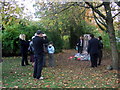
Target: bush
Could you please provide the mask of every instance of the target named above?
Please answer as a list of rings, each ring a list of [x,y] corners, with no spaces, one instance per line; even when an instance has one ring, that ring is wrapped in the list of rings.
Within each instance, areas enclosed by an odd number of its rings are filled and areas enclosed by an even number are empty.
[[[20,55],[20,51],[19,36],[21,34],[25,34],[26,36],[26,40],[31,40],[31,39],[34,34],[38,29],[43,30],[45,30],[39,25],[33,24],[25,25],[19,24],[15,24],[10,26],[9,25],[5,27],[5,28],[2,33],[2,54],[3,56],[7,56]]]
[[[61,37],[61,36],[58,31],[54,30],[52,31],[46,31],[45,33],[47,34],[49,41],[52,41],[54,45],[55,49],[56,54],[57,52],[61,52],[63,47],[63,41]]]
[[[20,51],[19,36],[21,34],[25,34],[27,36],[26,39],[27,40],[31,40],[31,39],[34,34],[38,29],[46,33],[48,36],[49,41],[53,41],[54,44],[56,49],[56,52],[58,52],[62,51],[63,42],[60,35],[57,31],[53,30],[55,31],[46,31],[41,25],[37,23],[38,24],[34,24],[24,25],[20,24],[16,25],[16,24],[10,26],[6,26],[5,29],[4,31],[3,29],[2,38],[2,55],[5,56],[9,56],[20,55]]]
[[[19,49],[18,51],[19,45],[19,40],[18,42],[19,38],[18,37],[20,33],[18,29],[17,31],[18,27],[19,26],[7,26],[5,30],[3,31],[2,38],[2,52],[3,56],[8,56],[12,54],[16,54],[17,53],[18,55]]]
[[[63,45],[63,49],[70,49],[69,38],[69,37],[70,36],[67,35],[63,36],[63,43],[64,41]]]

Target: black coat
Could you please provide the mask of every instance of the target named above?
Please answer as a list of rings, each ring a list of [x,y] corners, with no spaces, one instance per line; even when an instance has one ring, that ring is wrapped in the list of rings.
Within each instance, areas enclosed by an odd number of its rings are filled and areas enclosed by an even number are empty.
[[[39,55],[44,53],[44,51],[43,44],[48,43],[47,37],[46,39],[44,39],[38,36],[34,36],[36,37],[33,39],[33,46],[35,55]]]
[[[77,46],[80,47],[81,44],[81,40],[79,39],[77,42]],[[84,41],[82,38],[82,46],[81,47],[83,47]]]
[[[27,53],[29,45],[29,42],[24,40],[21,40],[20,38],[20,48],[21,54],[23,54]]]
[[[99,53],[100,45],[99,44],[99,40],[95,38],[91,38],[93,39],[89,40],[88,45],[88,53],[93,54],[98,54]]]

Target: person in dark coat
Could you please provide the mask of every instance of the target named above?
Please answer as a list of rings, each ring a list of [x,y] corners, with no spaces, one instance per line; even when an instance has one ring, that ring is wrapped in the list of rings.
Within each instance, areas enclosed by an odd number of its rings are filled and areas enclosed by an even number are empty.
[[[80,37],[77,43],[78,50],[78,54],[79,52],[81,54],[83,50],[83,42],[84,44],[83,36],[80,36]]]
[[[43,35],[41,31],[39,30],[38,29],[37,34],[33,40],[33,44],[35,59],[34,70],[33,77],[39,80],[39,79],[43,79],[43,77],[41,76],[43,65],[43,59],[44,51],[43,44],[48,43],[48,42],[47,38],[43,38]]]
[[[100,35],[98,38],[100,47],[99,50],[98,63],[98,65],[101,65],[102,55],[103,57],[102,51],[103,47],[102,38]]]
[[[25,40],[25,34],[20,34],[19,39],[20,37],[20,49],[22,57],[21,65],[23,66],[28,65],[30,65],[28,63],[27,56],[29,44],[29,42]]]
[[[34,62],[34,52],[33,43],[34,42],[30,41],[28,50],[30,51],[30,63],[31,61],[33,65]]]
[[[44,53],[43,58],[43,67],[47,67],[46,62],[46,57],[48,53],[47,46],[48,48],[48,43],[44,43],[46,44],[43,44]],[[47,38],[46,34],[43,33],[43,39],[46,39]]]
[[[88,51],[87,49],[88,53],[89,54],[90,54],[91,63],[91,67],[97,67],[97,62],[99,51],[99,41],[96,37],[95,39],[93,34],[90,35],[91,38],[88,43]]]

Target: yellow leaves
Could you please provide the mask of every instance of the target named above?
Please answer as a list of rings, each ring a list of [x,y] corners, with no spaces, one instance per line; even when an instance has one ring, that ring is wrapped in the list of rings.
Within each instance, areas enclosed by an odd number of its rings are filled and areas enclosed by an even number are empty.
[[[58,23],[62,25],[64,23],[60,22]]]
[[[61,76],[64,76],[64,74],[61,74]]]
[[[58,14],[55,14],[56,17]]]
[[[62,28],[59,28],[60,31],[62,31]]]

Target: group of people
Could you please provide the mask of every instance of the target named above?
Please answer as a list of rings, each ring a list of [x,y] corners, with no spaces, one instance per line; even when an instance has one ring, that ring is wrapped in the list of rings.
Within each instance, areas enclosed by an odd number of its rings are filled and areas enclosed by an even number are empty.
[[[30,55],[31,57],[30,58],[31,62],[34,62],[34,71],[33,76],[34,78],[40,80],[38,79],[43,79],[42,74],[41,76],[43,66],[47,65],[46,64],[45,59],[45,50],[48,54],[49,58],[49,66],[53,67],[55,66],[54,59],[54,55],[55,49],[53,45],[53,42],[51,41],[49,42],[47,37],[46,34],[45,34],[40,30],[38,30],[34,36],[33,36],[31,41],[26,41],[26,40],[25,34],[20,34],[19,39],[20,37],[20,47],[22,58],[21,65],[24,66],[29,65],[27,58],[27,54],[29,49],[31,55]]]
[[[102,37],[100,36],[97,38],[96,39],[92,33],[90,36],[90,38],[87,36],[82,37],[84,36],[80,36],[79,40],[77,41],[78,53],[82,54],[84,51],[87,51],[88,54],[90,54],[91,66],[92,67],[96,67],[101,64],[102,54],[103,45],[102,41]]]
[[[19,39],[20,37],[20,48],[22,57],[21,66],[24,66],[29,65],[27,58],[28,49],[30,52],[30,61],[33,62],[34,62],[34,69],[33,78],[40,80],[43,79],[42,74],[41,76],[43,66],[46,66],[46,59],[45,61],[46,56],[46,52],[48,53],[49,59],[49,66],[53,67],[54,65],[55,67],[54,59],[54,55],[55,49],[53,45],[53,43],[51,40],[49,43],[47,36],[42,31],[38,30],[32,38],[32,40],[30,41],[26,41],[26,37],[25,34],[20,34]],[[90,55],[91,63],[91,67],[96,67],[101,64],[102,55],[102,51],[103,45],[101,36],[100,36],[97,38],[96,39],[92,33],[90,36],[92,38],[88,39],[89,38],[85,36],[86,37],[80,36],[80,37],[77,43],[78,51],[78,53],[82,54],[85,49]]]

